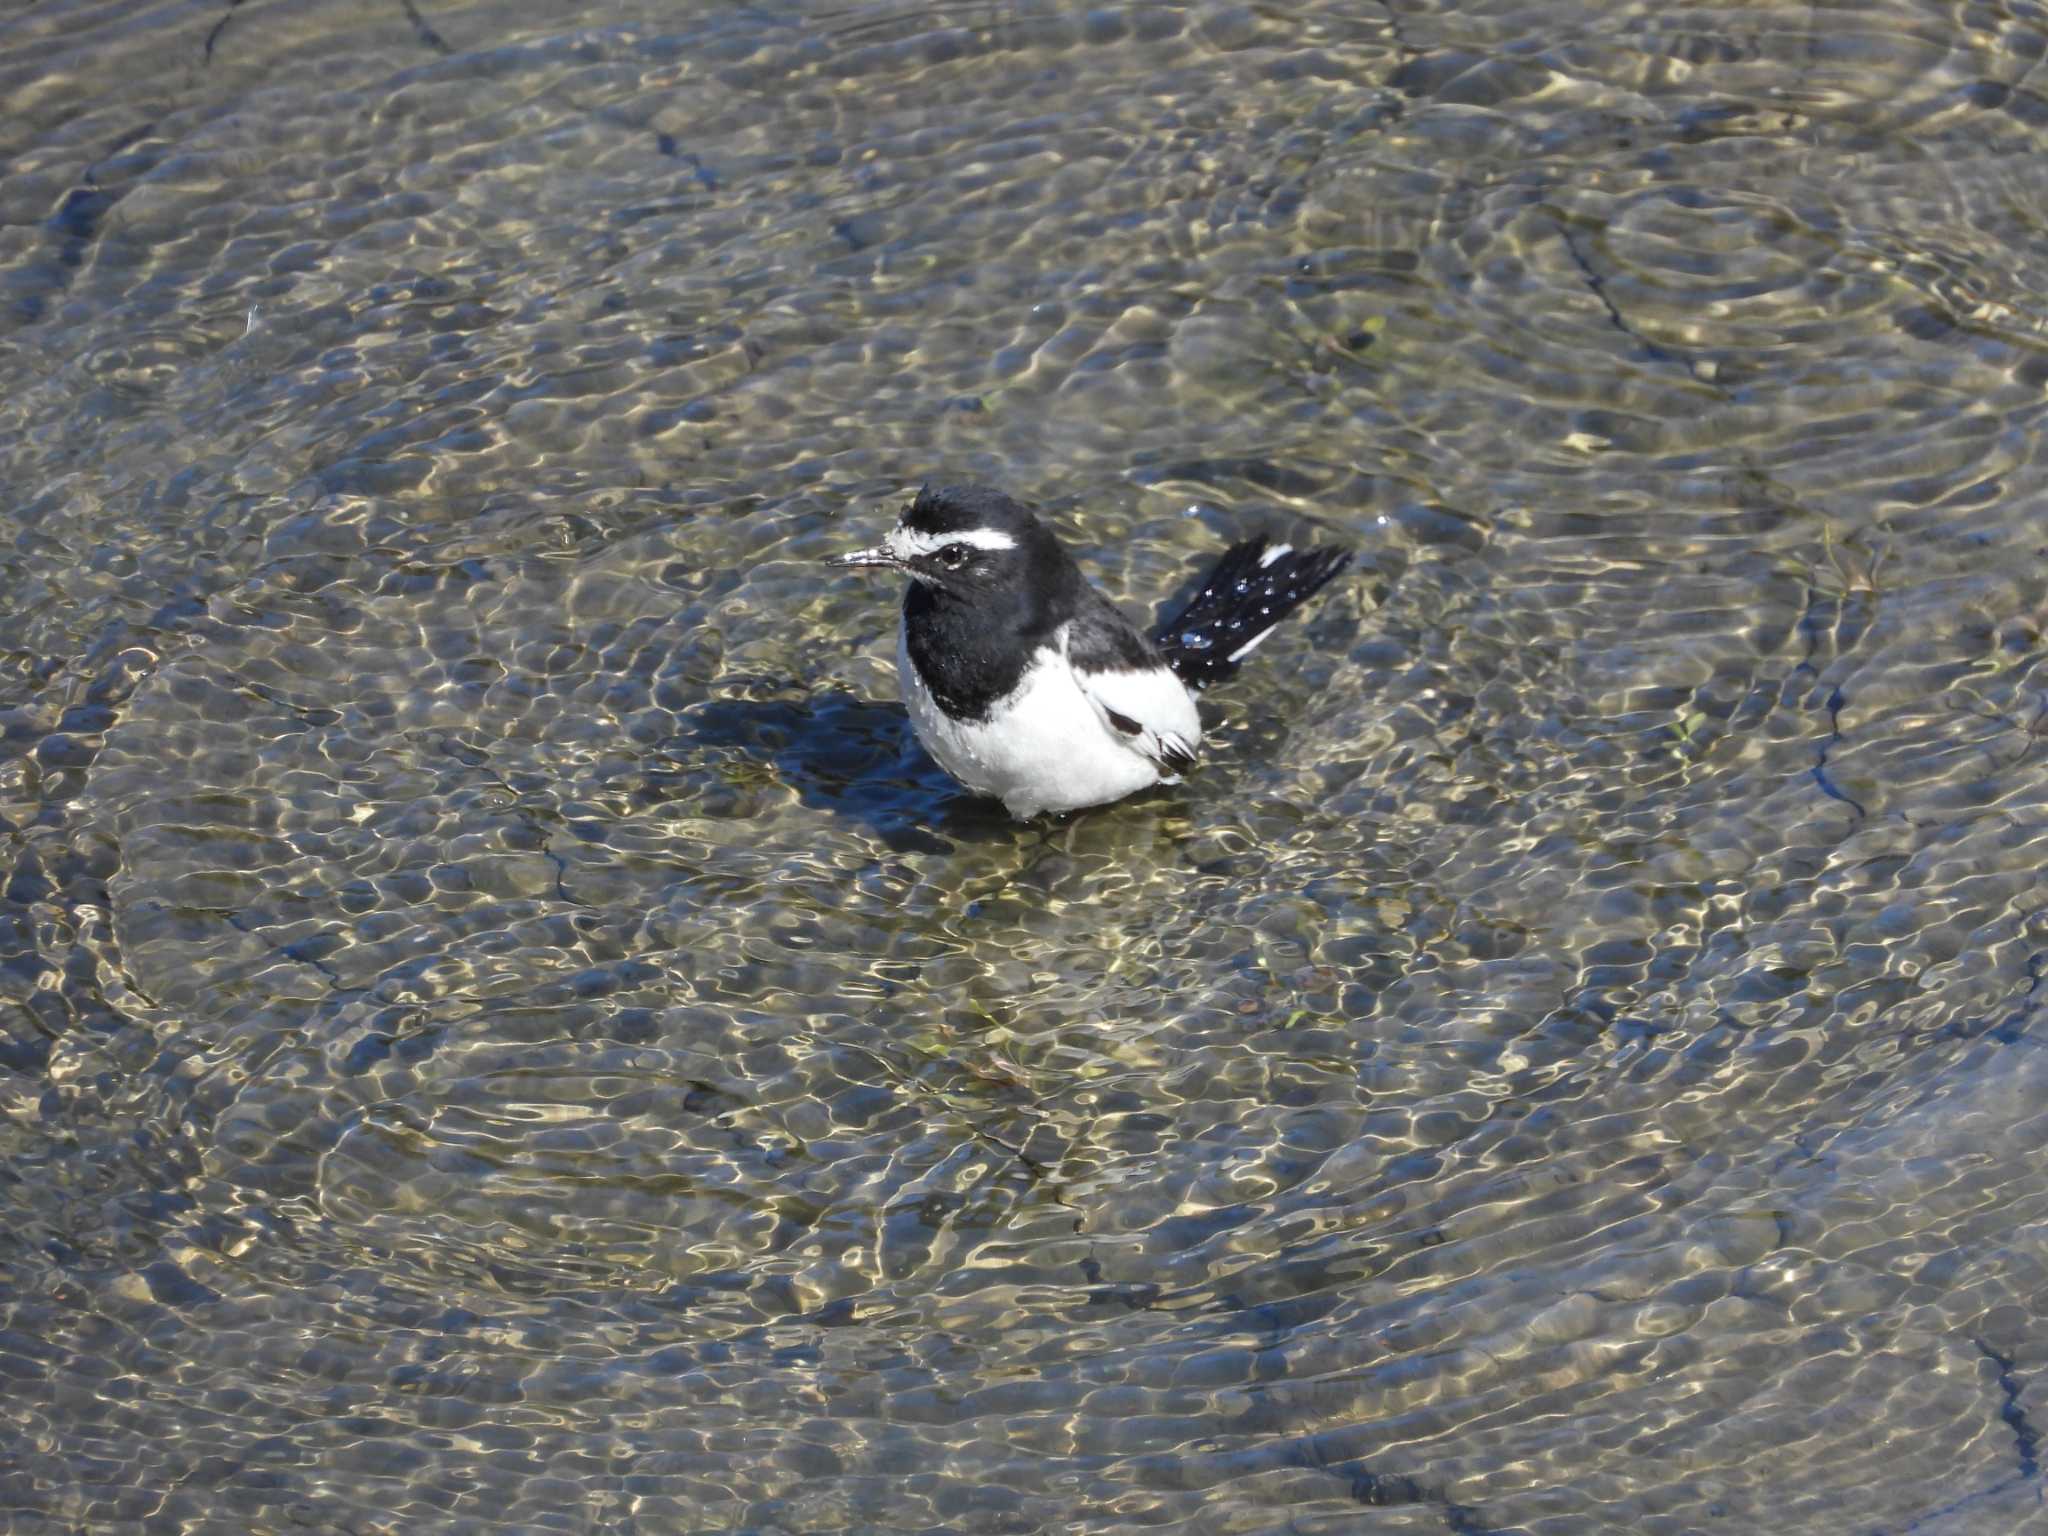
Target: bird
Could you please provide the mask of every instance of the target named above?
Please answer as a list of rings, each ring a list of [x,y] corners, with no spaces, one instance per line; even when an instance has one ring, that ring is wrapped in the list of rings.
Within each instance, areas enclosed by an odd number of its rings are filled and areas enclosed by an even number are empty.
[[[1341,548],[1298,549],[1257,536],[1231,546],[1181,607],[1148,637],[1087,579],[1052,530],[1026,505],[990,485],[921,487],[881,544],[832,557],[833,566],[890,569],[909,577],[896,642],[900,686],[915,733],[937,764],[968,790],[998,799],[1019,822],[1106,804],[1161,783],[1173,784],[1195,766],[1204,734],[1195,695],[1229,676],[1274,627],[1344,570],[1352,554]]]

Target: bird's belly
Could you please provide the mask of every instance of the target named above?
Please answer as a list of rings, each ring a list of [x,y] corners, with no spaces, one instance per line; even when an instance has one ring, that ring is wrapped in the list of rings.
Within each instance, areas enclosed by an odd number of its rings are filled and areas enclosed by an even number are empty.
[[[967,788],[999,798],[1018,817],[1083,808],[1116,800],[1159,781],[1155,765],[1109,734],[1065,667],[1039,666],[1028,672],[1013,693],[993,704],[986,721],[960,721],[946,715],[922,683],[903,646],[898,645],[902,691],[917,736],[939,765]]]

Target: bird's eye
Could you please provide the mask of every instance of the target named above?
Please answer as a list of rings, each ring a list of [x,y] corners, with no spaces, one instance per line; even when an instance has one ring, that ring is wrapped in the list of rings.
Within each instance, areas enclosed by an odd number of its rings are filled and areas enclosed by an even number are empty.
[[[940,561],[950,569],[957,569],[967,561],[969,554],[968,546],[961,543],[952,543],[942,547],[938,552]]]

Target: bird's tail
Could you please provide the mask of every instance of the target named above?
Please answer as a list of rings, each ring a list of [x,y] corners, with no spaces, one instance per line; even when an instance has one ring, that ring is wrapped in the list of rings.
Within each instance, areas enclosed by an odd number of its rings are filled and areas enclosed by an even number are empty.
[[[1270,631],[1339,573],[1352,559],[1349,551],[1338,549],[1299,550],[1258,537],[1232,546],[1178,612],[1158,625],[1152,635],[1179,679],[1196,691],[1228,678]]]

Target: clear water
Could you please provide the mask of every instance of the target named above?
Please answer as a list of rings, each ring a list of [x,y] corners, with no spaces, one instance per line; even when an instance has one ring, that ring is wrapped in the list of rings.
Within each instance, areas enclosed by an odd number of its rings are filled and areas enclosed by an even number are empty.
[[[2048,498],[2037,432],[2048,398],[2048,13],[2038,4],[793,7],[41,2],[0,19],[0,818],[0,1508],[9,1531],[1952,1532],[2039,1530],[2048,1297],[2048,896]],[[891,673],[892,593],[816,560],[872,537],[924,477],[990,479],[1046,508],[1109,592],[1148,610],[1233,537],[1262,528],[1353,543],[1360,571],[1212,701],[1215,751],[1183,789],[1024,830],[957,796],[908,740]]]

